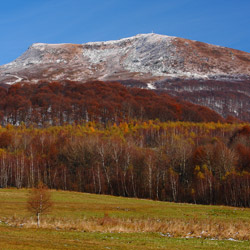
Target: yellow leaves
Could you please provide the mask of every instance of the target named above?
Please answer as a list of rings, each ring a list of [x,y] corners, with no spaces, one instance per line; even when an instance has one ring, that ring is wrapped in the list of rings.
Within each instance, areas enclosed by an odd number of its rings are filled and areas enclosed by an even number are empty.
[[[202,168],[206,173],[208,170],[209,172],[208,167],[205,163],[202,167]]]
[[[91,126],[89,129],[93,134],[95,131],[94,127]]]
[[[196,136],[196,134],[192,131],[189,136],[192,138],[195,138]]]
[[[198,178],[201,179],[205,179],[205,176],[200,170],[197,175]]]
[[[176,176],[177,178],[178,174],[177,172],[175,172],[171,167],[169,170],[170,175],[172,176]]]
[[[198,165],[197,164],[194,170],[198,172],[199,170],[200,172],[200,166]]]
[[[153,120],[149,120],[148,123],[149,126],[151,126],[155,123],[154,122]]]
[[[89,121],[86,125],[90,127],[96,128],[97,125],[96,124],[94,121]],[[83,124],[83,126],[84,126],[84,125]]]
[[[228,171],[225,173],[224,179],[233,173]]]
[[[7,130],[11,130],[15,127],[13,125],[9,124],[7,124],[6,127]]]
[[[201,168],[199,165],[197,165],[194,170],[196,175],[198,179],[205,179],[206,176],[212,175],[211,171],[208,169],[207,165],[203,165]]]
[[[20,126],[18,127],[22,130],[25,130],[26,128],[26,126],[24,122],[21,122]]]
[[[247,176],[249,176],[250,178],[250,172],[244,171],[243,170],[242,175]]]
[[[230,172],[228,171],[226,172],[222,179],[225,180],[230,177],[233,176],[249,176],[250,178],[250,172],[245,171],[239,172],[238,172],[234,170],[230,171]]]
[[[2,156],[6,154],[6,150],[2,148],[0,148],[0,156]]]
[[[191,139],[193,138],[188,138],[187,142],[191,145],[194,146],[195,144],[195,142]]]
[[[173,137],[174,140],[176,141],[181,140],[181,135],[175,134]]]
[[[120,123],[119,127],[125,134],[129,132],[129,127],[127,123],[128,122],[124,122]]]

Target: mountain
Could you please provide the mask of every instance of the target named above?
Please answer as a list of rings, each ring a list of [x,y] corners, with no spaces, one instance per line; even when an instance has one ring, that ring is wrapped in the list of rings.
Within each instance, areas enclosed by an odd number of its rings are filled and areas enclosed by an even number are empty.
[[[99,42],[92,42],[80,45],[72,44],[46,44],[38,43],[34,44],[22,55],[14,61],[0,67],[0,82],[9,83],[9,84],[23,80],[27,80],[35,82],[40,79],[53,80],[68,80],[77,81],[102,80],[136,80],[144,82],[154,82],[158,80],[177,78],[190,79],[242,79],[250,76],[250,54],[244,52],[180,38],[154,34],[142,34],[136,36],[115,41]]]
[[[136,36],[115,41],[99,42],[92,42],[80,45],[74,44],[48,44],[38,43],[34,44],[22,55],[14,61],[0,67],[0,84],[11,84],[25,81],[35,83],[42,80],[51,81],[58,81],[67,80],[83,82],[96,80],[107,81],[118,81],[128,86],[152,89],[159,91],[166,91],[170,94],[179,96],[191,102],[210,107],[224,116],[232,115],[241,119],[250,120],[250,54],[237,50],[190,40],[151,33],[152,34],[141,34]]]

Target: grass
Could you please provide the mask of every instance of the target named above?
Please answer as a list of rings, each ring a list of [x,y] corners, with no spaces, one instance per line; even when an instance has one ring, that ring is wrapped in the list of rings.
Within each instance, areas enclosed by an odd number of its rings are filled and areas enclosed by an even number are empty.
[[[250,222],[250,208],[240,208],[224,206],[209,206],[178,203],[162,202],[149,200],[130,198],[117,197],[106,195],[101,195],[63,191],[52,191],[52,197],[55,204],[53,211],[51,212],[49,216],[60,218],[75,218],[77,219],[85,217],[103,217],[104,212],[107,212],[110,216],[120,218],[149,218],[166,219],[171,218],[186,219],[191,218],[208,219],[219,219],[227,221],[230,217],[231,221],[245,220]],[[29,214],[25,208],[29,190],[25,189],[0,189],[0,201],[1,205],[0,210],[1,216],[11,216],[16,213],[16,207],[12,205],[14,204],[18,205],[18,216],[28,216]]]
[[[198,249],[207,250],[249,250],[249,242],[243,241],[244,242],[225,241],[227,240],[217,241],[206,239],[193,239],[171,238],[162,237],[160,234],[154,233],[125,233],[121,234],[117,233],[92,233],[69,231],[60,231],[40,229],[39,230],[33,229],[8,228],[0,226],[0,249],[12,250],[16,250],[20,249],[25,250],[34,249],[38,250],[43,249],[91,249],[95,250],[104,249],[136,249],[140,250],[155,249],[188,250]]]
[[[0,196],[0,238],[0,249],[174,249],[217,249],[250,249],[250,209],[221,206],[210,206],[161,202],[148,200],[127,198],[63,191],[52,191],[52,197],[55,204],[51,212],[47,215],[42,216],[41,228],[37,230],[34,218],[26,209],[26,202],[29,191],[25,189],[0,189]]]

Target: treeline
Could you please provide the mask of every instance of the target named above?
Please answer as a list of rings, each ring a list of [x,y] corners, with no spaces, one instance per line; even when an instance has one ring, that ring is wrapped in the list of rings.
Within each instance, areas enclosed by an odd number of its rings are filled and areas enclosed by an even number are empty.
[[[5,127],[7,124],[18,125],[23,123],[27,126],[31,125],[35,126],[44,127],[51,125],[61,125],[94,121],[104,124],[111,123],[118,123],[124,121],[129,121],[134,119],[142,121],[152,119],[158,119],[161,121],[192,121],[196,122],[223,121],[223,118],[213,111],[207,108],[176,99],[164,93],[157,94],[153,91],[135,88],[127,88],[119,83],[111,82],[98,82],[98,81],[81,84],[75,82],[65,81],[63,82],[42,82],[35,84],[23,83],[19,83],[7,88],[0,87],[0,124]]]
[[[41,180],[51,188],[58,189],[132,197],[148,198],[166,201],[187,202],[206,204],[222,204],[250,207],[250,127],[246,125],[211,123],[170,122],[150,121],[146,122],[132,121],[130,123],[122,122],[118,125],[104,125],[100,123],[90,122],[80,125],[55,126],[41,129],[29,127],[8,125],[4,128],[0,128],[0,187],[15,187],[19,188],[36,186]]]

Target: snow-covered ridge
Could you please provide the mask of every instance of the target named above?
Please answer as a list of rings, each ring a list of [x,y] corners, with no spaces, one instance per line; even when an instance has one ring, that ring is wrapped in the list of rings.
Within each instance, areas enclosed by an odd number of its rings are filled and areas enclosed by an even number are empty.
[[[149,33],[147,34],[138,34],[134,36],[130,37],[124,38],[117,40],[102,41],[92,42],[83,43],[82,45],[94,45],[99,46],[108,45],[112,45],[119,44],[141,39],[151,39],[151,42],[156,42],[160,40],[161,39],[173,39],[177,37],[172,36],[162,35],[153,33]]]
[[[224,116],[236,114],[239,118],[243,110],[250,113],[249,97],[250,93],[250,54],[242,51],[180,38],[151,33],[149,34],[142,34],[118,40],[77,44],[65,43],[57,44],[35,43],[30,46],[28,50],[15,60],[0,67],[0,83],[9,84],[28,81],[35,84],[41,80],[50,81],[58,81],[69,80],[83,82],[95,80],[110,81],[120,81],[128,86],[167,91],[171,94],[185,96],[187,100],[210,107]],[[239,101],[232,97],[235,93],[240,97]],[[205,92],[204,99],[199,92]]]
[[[103,41],[89,42],[81,44],[84,46],[87,45],[97,45],[95,46],[102,45],[100,46],[107,45],[112,45],[124,43],[131,41],[142,39],[150,39],[152,43],[153,42],[156,42],[163,39],[173,39],[177,37],[172,36],[162,35],[153,33],[149,33],[147,34],[138,34],[134,36],[129,37],[116,40]],[[79,46],[79,44],[65,43],[52,44],[48,43],[34,43],[29,47],[32,48],[51,47],[58,47],[58,48],[69,45],[73,45]]]
[[[24,79],[35,82],[40,79],[52,80],[69,79],[79,81],[88,81],[89,79],[112,80],[135,80],[147,83],[153,83],[157,81],[171,78],[198,79],[218,79],[225,75],[225,79],[234,79],[239,76],[250,78],[250,54],[243,52],[176,37],[150,33],[148,34],[142,34],[118,40],[99,42],[91,42],[83,44],[78,44],[64,43],[58,44],[36,43],[32,44],[26,52],[14,61],[6,65],[0,66],[0,82],[15,82]],[[147,85],[152,88],[153,85]]]
[[[91,64],[99,64],[105,62],[108,68],[116,72],[119,67],[126,70],[130,72],[137,72],[149,74],[153,74],[153,76],[164,76],[169,70],[169,62],[176,52],[175,47],[171,41],[174,37],[159,35],[151,33],[152,34],[140,34],[136,36],[122,39],[114,41],[100,42],[94,42],[83,44],[83,56],[89,59]],[[166,55],[164,57],[164,51]],[[157,44],[159,46],[154,46]]]
[[[66,45],[73,45],[75,44],[67,43],[60,43],[56,44],[42,43],[34,43],[29,47],[32,48],[36,48],[49,46],[56,47],[60,47]]]

